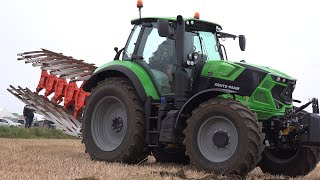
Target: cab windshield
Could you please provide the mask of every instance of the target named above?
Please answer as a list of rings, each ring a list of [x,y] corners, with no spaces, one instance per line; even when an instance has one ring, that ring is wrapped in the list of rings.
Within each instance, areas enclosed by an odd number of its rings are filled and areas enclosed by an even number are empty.
[[[185,34],[185,50],[186,54],[191,54],[189,53],[197,52],[202,60],[204,61],[211,60],[220,60],[222,59],[219,51],[215,33],[211,32],[201,31],[196,31],[188,32],[188,30]]]

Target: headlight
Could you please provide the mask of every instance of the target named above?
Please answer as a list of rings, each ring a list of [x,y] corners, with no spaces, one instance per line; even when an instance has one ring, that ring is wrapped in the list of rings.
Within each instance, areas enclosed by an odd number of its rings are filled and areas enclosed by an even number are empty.
[[[285,84],[289,82],[291,82],[292,80],[287,79],[282,77],[271,74],[272,79],[277,82]],[[294,80],[293,80],[294,83],[296,81]]]

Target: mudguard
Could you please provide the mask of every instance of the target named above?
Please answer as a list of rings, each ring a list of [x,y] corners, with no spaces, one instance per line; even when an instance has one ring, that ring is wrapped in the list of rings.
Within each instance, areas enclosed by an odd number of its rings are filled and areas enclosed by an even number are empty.
[[[175,129],[179,123],[180,121],[181,123],[181,115],[185,113],[185,112],[189,112],[193,110],[195,106],[197,107],[201,103],[205,101],[216,97],[223,94],[233,94],[231,95],[239,94],[235,91],[226,89],[214,88],[210,88],[212,89],[209,89],[199,92],[191,97],[183,106],[178,115],[176,119],[175,125]]]
[[[154,98],[155,99],[159,99],[159,97],[153,84],[150,78],[145,74],[144,73],[146,72],[139,71],[135,71],[134,68],[127,67],[127,66],[121,63],[117,64],[112,64],[103,68],[98,69],[87,82],[83,85],[83,90],[87,92],[90,92],[92,88],[96,86],[98,82],[104,80],[105,78],[117,76],[126,77],[130,79],[136,90],[140,98],[144,103],[146,99],[146,98],[150,96]],[[144,83],[147,82],[149,83]]]

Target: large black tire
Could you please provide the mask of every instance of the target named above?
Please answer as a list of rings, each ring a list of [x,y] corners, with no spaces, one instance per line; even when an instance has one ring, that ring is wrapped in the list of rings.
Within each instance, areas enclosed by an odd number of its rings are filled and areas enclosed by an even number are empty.
[[[319,149],[315,148],[305,147],[301,147],[296,150],[279,150],[281,149],[270,150],[266,148],[263,153],[262,159],[259,163],[260,168],[264,173],[268,173],[276,175],[285,175],[293,177],[306,175],[313,170],[316,166],[320,159],[320,153]],[[308,112],[303,110],[298,113],[297,117],[300,119]],[[295,106],[294,109],[298,109]]]
[[[155,148],[152,152],[157,162],[175,163],[188,164],[189,164],[190,160],[188,156],[185,155],[185,149],[175,148],[166,149],[162,148],[161,149],[157,148]]]
[[[187,128],[184,130],[185,138],[184,142],[186,146],[187,154],[190,158],[191,163],[198,169],[219,174],[233,174],[241,176],[247,175],[250,171],[254,169],[261,158],[261,154],[264,148],[263,140],[265,136],[262,132],[262,124],[257,121],[256,115],[238,101],[231,99],[214,98],[199,105],[199,107],[192,111],[192,116],[187,121]],[[208,136],[200,136],[204,133],[208,134]],[[212,126],[205,126],[210,122]],[[223,130],[225,124],[227,130]],[[218,156],[219,153],[224,156]]]
[[[97,86],[92,90],[87,102],[83,118],[83,139],[86,149],[92,159],[101,161],[130,163],[134,164],[139,162],[144,159],[147,155],[145,151],[146,147],[145,140],[145,122],[143,105],[132,84],[127,78],[109,78],[103,81],[99,82]]]
[[[259,163],[261,170],[265,173],[269,173],[275,175],[285,175],[293,177],[300,176],[305,176],[315,168],[319,161],[320,153],[319,149],[315,148],[305,147],[300,147],[298,150],[294,151],[283,150],[283,151],[278,150],[278,151],[273,150],[273,151],[266,149],[263,153],[262,159]]]
[[[258,164],[263,172],[272,174],[277,175],[285,175],[293,177],[300,176],[305,176],[314,169],[318,163],[320,159],[320,150],[317,148],[305,147],[301,147],[296,150],[279,150],[281,149],[270,150],[266,148],[263,153],[262,159]],[[297,115],[300,120],[308,111],[301,110]],[[295,110],[298,107],[294,107]]]

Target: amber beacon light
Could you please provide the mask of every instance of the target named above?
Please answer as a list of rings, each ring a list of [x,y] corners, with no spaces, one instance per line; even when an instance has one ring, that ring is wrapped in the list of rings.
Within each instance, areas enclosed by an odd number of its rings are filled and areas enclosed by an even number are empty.
[[[137,6],[140,10],[143,6],[143,4],[142,0],[138,0],[137,2]]]
[[[198,13],[197,11],[194,15],[195,20],[196,19],[199,19],[200,17],[199,11]]]
[[[139,17],[141,20],[141,8],[143,7],[143,3],[142,0],[138,0],[137,3],[137,7],[139,10]]]

